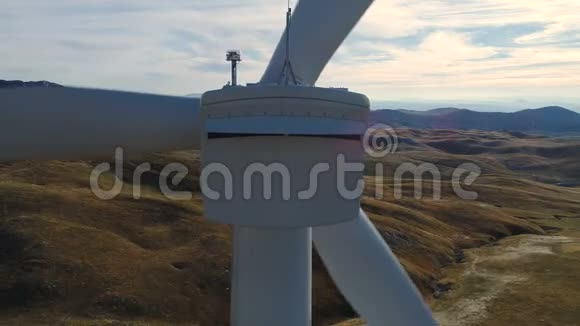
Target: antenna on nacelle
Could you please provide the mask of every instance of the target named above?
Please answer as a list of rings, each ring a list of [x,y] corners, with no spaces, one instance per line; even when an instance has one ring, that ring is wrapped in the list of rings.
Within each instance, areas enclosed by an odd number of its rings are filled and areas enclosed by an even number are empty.
[[[290,40],[291,24],[292,10],[290,6],[290,0],[288,0],[288,9],[286,15],[286,40],[285,49],[286,51],[284,64],[280,78],[281,79],[280,84],[287,85],[291,84],[296,86],[298,83],[296,77],[294,73],[290,59]]]
[[[231,85],[236,87],[237,83],[237,63],[241,61],[241,55],[240,50],[228,50],[226,54],[226,60],[231,62]]]

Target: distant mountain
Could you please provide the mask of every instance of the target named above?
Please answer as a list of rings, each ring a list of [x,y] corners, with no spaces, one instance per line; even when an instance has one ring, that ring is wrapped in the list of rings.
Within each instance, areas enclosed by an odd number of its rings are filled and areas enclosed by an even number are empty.
[[[394,110],[386,109],[371,111],[371,122],[376,123],[383,123],[395,127],[401,127],[423,129],[446,129],[483,130],[487,131],[500,130],[506,130],[518,132],[549,134],[580,134],[580,114],[562,107],[551,106],[537,109],[529,109],[511,113],[489,112],[481,112],[450,107],[438,108],[426,111],[421,111],[404,109]],[[32,81],[26,82],[18,80],[0,80],[0,88],[41,87],[62,87],[64,86],[46,81]],[[189,97],[198,97],[202,94],[190,94]]]
[[[404,109],[398,110],[409,114],[422,115],[432,116],[453,113],[459,111],[461,111],[461,109],[453,108],[435,108],[437,109],[433,109],[425,111],[410,110]]]
[[[18,80],[14,80],[10,81],[6,80],[0,80],[0,89],[5,88],[10,88],[31,87],[64,87],[61,85],[57,84],[46,81],[32,81],[26,82]]]
[[[401,127],[427,129],[463,129],[468,130],[472,129],[489,131],[496,130],[505,130],[549,134],[572,133],[580,133],[580,114],[562,107],[552,106],[535,109],[531,109],[510,113],[486,112],[479,112],[465,109],[449,108],[440,108],[427,111],[399,110],[376,110],[371,112],[371,122],[376,123],[384,123],[396,127]]]

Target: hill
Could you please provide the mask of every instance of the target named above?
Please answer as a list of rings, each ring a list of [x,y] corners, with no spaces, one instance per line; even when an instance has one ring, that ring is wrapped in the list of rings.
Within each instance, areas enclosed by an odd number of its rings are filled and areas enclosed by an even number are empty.
[[[399,110],[390,110],[386,109],[371,111],[371,123],[382,123],[399,128],[480,130],[489,131],[500,131],[504,130],[551,135],[580,135],[580,114],[561,107],[551,106],[537,109],[524,110],[512,113],[488,112],[479,112],[465,109],[451,108],[438,108],[426,111],[419,111],[403,109]],[[18,80],[9,81],[0,79],[0,88],[31,87],[64,87],[58,84],[46,81],[26,82]],[[194,93],[186,96],[193,97],[198,97],[202,94]]]
[[[437,165],[449,165],[460,161],[471,162],[479,165],[485,170],[499,174],[512,174],[549,184],[573,186],[580,186],[580,172],[577,167],[580,159],[580,138],[553,138],[527,134],[519,132],[472,131],[438,129],[434,130],[398,129],[397,133],[399,140],[399,155],[389,157],[390,161],[399,157],[405,160],[413,160],[433,162]]]
[[[205,220],[198,187],[199,157],[198,152],[176,152],[151,155],[124,165],[125,175],[130,175],[140,162],[150,162],[153,169],[145,175],[141,200],[133,199],[131,180],[125,180],[123,194],[114,200],[104,201],[97,199],[90,191],[88,176],[97,162],[19,162],[0,164],[0,323],[15,324],[107,324],[114,320],[157,325],[228,325],[231,246],[231,230],[229,226],[212,224]],[[377,190],[373,173],[374,161],[368,160],[367,186],[362,204],[382,235],[391,246],[428,301],[447,286],[440,282],[442,268],[463,260],[465,249],[476,247],[516,234],[543,234],[553,229],[537,221],[579,217],[580,201],[577,190],[538,182],[538,175],[558,170],[558,181],[573,183],[579,178],[573,162],[579,158],[575,140],[542,138],[517,133],[398,129],[401,142],[400,151],[381,160],[386,170],[382,188],[386,198],[374,198]],[[353,311],[336,290],[319,259],[314,257],[314,325],[324,325],[354,317]],[[402,162],[435,163],[442,173],[442,200],[434,200],[429,196],[434,182],[425,180],[425,199],[413,199],[414,181],[407,175],[403,181],[403,198],[395,200],[393,172]],[[192,172],[178,187],[195,191],[191,201],[170,201],[162,196],[157,186],[160,170],[169,162],[182,162]],[[463,162],[473,162],[481,167],[483,174],[469,189],[480,193],[476,201],[462,200],[455,195],[449,178],[454,168]],[[109,174],[102,184],[111,183],[113,176]]]
[[[26,82],[18,80],[0,80],[0,88],[7,88],[28,87],[64,87],[60,85],[46,81],[32,81]]]
[[[561,107],[542,107],[544,108],[526,110],[510,113],[488,112],[479,112],[465,109],[447,108],[441,108],[428,111],[396,110],[376,110],[371,113],[372,123],[384,123],[396,127],[428,129],[453,129],[476,130],[494,131],[507,130],[531,133],[550,134],[580,133],[580,114]]]

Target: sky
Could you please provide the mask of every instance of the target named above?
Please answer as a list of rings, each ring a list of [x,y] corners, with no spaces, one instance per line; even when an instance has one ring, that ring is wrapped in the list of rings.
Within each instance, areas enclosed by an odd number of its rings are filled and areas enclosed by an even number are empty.
[[[375,105],[386,108],[391,105],[440,106],[462,106],[485,110],[513,110],[550,105],[560,105],[580,111],[580,0],[377,0],[339,49],[323,73],[317,85],[346,87],[369,96]],[[243,61],[238,69],[240,82],[256,82],[263,72],[284,28],[287,0],[24,0],[16,1],[0,0],[0,79],[47,80],[66,85],[180,95],[198,93],[222,87],[229,78],[229,66],[225,59],[225,51],[232,48],[242,50]]]

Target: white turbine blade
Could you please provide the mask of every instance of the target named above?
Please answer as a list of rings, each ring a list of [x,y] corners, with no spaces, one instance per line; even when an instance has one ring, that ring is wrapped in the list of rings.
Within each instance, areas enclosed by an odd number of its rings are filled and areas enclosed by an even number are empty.
[[[370,326],[389,325],[437,325],[416,288],[388,246],[361,209],[358,219],[340,224],[313,228],[313,238],[315,246],[335,283],[343,294],[353,307]]]
[[[23,160],[67,160],[109,158],[113,156],[116,147],[122,147],[127,155],[134,155],[151,152],[199,148],[200,136],[200,123],[199,118],[200,102],[199,98],[175,97],[106,90],[67,88],[23,87],[25,88],[0,89],[0,161]]]
[[[290,34],[290,58],[293,70],[299,82],[305,85],[314,85],[320,74],[332,56],[374,0],[301,0],[298,4],[292,19]],[[277,83],[282,73],[286,57],[286,37],[284,33],[262,78],[260,83]]]

